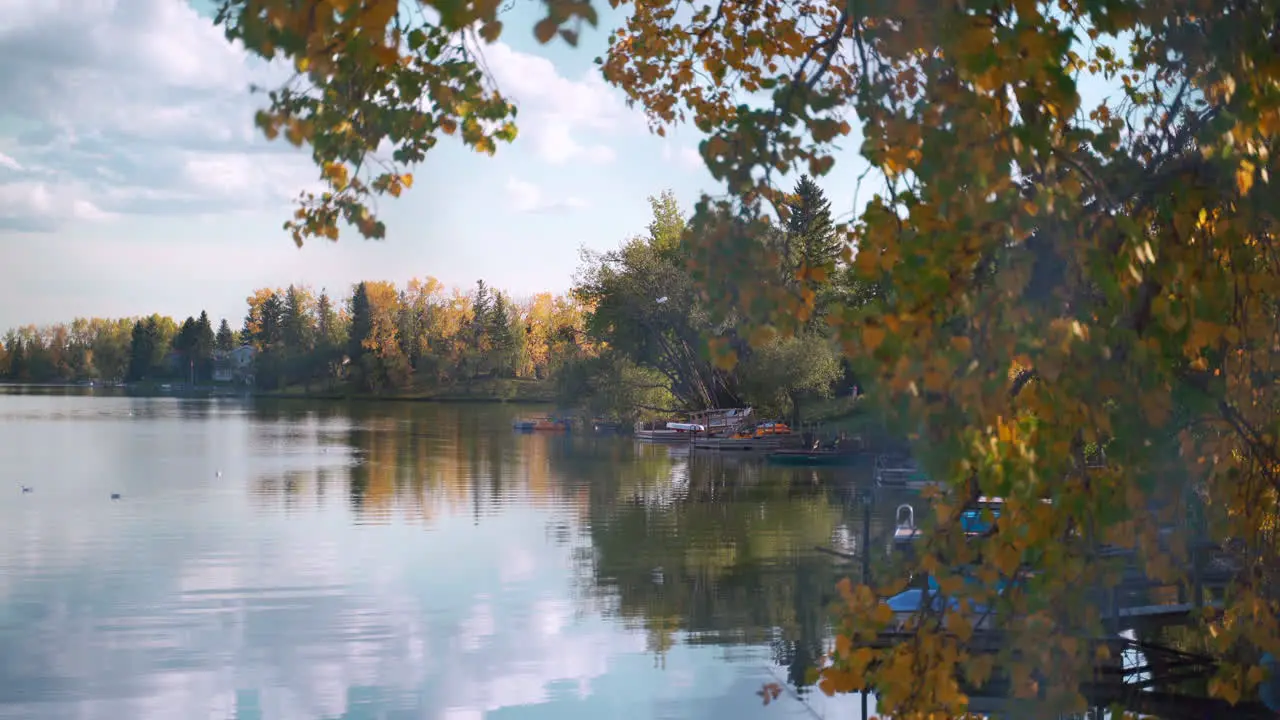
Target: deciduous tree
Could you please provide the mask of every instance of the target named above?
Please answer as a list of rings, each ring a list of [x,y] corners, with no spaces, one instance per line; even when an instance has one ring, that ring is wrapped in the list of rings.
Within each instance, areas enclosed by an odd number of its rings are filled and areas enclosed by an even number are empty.
[[[1200,645],[1221,660],[1213,693],[1234,702],[1254,691],[1260,650],[1280,651],[1280,593],[1271,579],[1280,565],[1273,531],[1280,494],[1280,431],[1275,368],[1280,267],[1274,250],[1274,153],[1280,110],[1277,8],[1268,0],[1216,3],[1199,0],[931,3],[715,2],[686,8],[675,0],[636,3],[602,59],[603,74],[645,110],[656,132],[687,121],[706,134],[701,155],[731,197],[701,203],[697,279],[741,313],[786,335],[814,317],[817,276],[806,274],[800,287],[759,281],[780,259],[758,240],[790,211],[777,177],[792,170],[822,177],[834,168],[836,143],[861,122],[863,156],[886,182],[849,230],[854,280],[874,290],[872,302],[830,314],[848,357],[920,447],[926,466],[947,489],[916,569],[935,573],[943,589],[987,604],[1012,641],[998,666],[1012,693],[1079,711],[1081,676],[1094,649],[1080,638],[1100,630],[1083,593],[1109,577],[1094,557],[1098,542],[1133,550],[1146,574],[1171,582],[1192,565],[1180,551],[1188,542],[1156,543],[1192,505],[1204,506],[1209,536],[1232,549],[1226,562],[1239,572],[1222,597],[1223,609],[1194,619]],[[442,133],[462,131],[465,142],[488,152],[495,137],[512,137],[510,106],[487,85],[463,29],[492,41],[501,30],[495,3],[431,3],[440,17],[407,27],[390,0],[343,3],[230,0],[221,15],[230,34],[265,55],[284,53],[318,88],[276,94],[259,124],[310,145],[332,192],[302,205],[297,232],[335,237],[340,214],[371,237],[383,233],[357,200],[377,187],[396,195],[406,183],[399,168],[372,182],[353,183],[351,173],[382,140],[393,140],[401,163],[417,162]],[[911,642],[880,651],[858,643],[890,620],[874,589],[847,586],[838,647],[821,685],[830,692],[874,685],[882,712],[956,714],[967,704],[961,681],[972,687],[991,675],[963,612],[921,622]],[[977,494],[1005,498],[996,529],[974,544],[956,530],[958,512]],[[551,1],[534,34],[545,43],[568,21],[596,19],[591,5]],[[1079,87],[1089,76],[1120,85],[1113,97],[1086,107]],[[1105,468],[1085,461],[1088,446],[1108,441]],[[727,341],[715,345],[726,368],[739,352]],[[960,582],[957,570],[972,565],[977,583]],[[744,102],[747,93],[770,93],[765,103]]]

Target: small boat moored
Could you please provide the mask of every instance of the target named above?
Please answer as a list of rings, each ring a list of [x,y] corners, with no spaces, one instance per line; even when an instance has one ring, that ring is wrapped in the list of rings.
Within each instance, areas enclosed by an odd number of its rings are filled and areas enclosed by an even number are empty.
[[[688,443],[697,433],[705,431],[705,427],[699,424],[674,422],[656,422],[654,423],[637,423],[634,429],[634,435],[635,439],[648,442],[665,442]]]
[[[822,449],[782,448],[771,451],[766,459],[771,463],[781,465],[804,466],[832,466],[847,465],[855,463],[861,455],[860,451],[848,449]]]
[[[570,430],[570,422],[566,419],[559,419],[547,417],[542,418],[522,419],[518,419],[513,422],[513,429],[517,431],[528,432],[565,432]]]
[[[929,478],[912,458],[892,458],[886,455],[880,455],[876,457],[874,473],[875,482],[877,486],[919,490],[936,483]]]

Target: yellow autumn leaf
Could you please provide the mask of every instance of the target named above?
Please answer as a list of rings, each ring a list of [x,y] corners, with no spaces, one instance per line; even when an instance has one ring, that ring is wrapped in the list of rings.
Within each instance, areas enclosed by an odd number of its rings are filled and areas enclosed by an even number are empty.
[[[887,603],[878,603],[872,613],[871,618],[873,622],[882,625],[888,625],[893,621],[895,614],[892,608]]]
[[[1243,196],[1248,194],[1254,182],[1255,165],[1250,161],[1246,159],[1241,161],[1236,172],[1236,183],[1238,192]]]
[[[861,331],[861,338],[863,347],[868,351],[873,352],[881,345],[886,336],[886,332],[884,328],[876,325],[864,325]]]
[[[738,364],[738,355],[735,349],[727,349],[716,354],[713,361],[715,366],[722,370],[731,370]]]

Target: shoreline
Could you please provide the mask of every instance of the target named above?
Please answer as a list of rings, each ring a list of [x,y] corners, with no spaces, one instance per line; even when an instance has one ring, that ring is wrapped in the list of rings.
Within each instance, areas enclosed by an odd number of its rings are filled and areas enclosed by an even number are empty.
[[[507,404],[530,405],[548,405],[555,404],[555,400],[549,397],[518,397],[506,398],[495,395],[451,395],[447,394],[435,395],[352,393],[326,392],[299,393],[295,392],[254,392],[246,395],[252,399],[363,402],[407,402],[440,403]]]

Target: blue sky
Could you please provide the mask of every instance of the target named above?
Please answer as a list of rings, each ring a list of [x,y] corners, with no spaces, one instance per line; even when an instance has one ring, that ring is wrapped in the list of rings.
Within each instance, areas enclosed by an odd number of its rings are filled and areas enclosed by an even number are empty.
[[[381,204],[389,235],[384,242],[363,242],[353,231],[336,245],[316,241],[298,251],[279,226],[289,215],[288,200],[316,177],[307,159],[284,143],[258,139],[250,121],[258,101],[245,88],[272,73],[228,44],[207,18],[182,0],[10,0],[0,24],[0,95],[7,99],[0,111],[0,326],[58,321],[85,315],[133,315],[157,311],[182,317],[205,309],[238,325],[251,289],[300,282],[344,292],[354,281],[434,275],[448,285],[470,286],[479,278],[519,295],[568,289],[581,247],[609,248],[647,225],[647,197],[669,188],[691,207],[701,191],[720,191],[696,155],[697,132],[689,128],[666,140],[649,134],[640,113],[600,80],[592,59],[603,52],[608,29],[621,17],[605,5],[600,29],[586,33],[579,48],[537,46],[531,30],[541,3],[516,3],[501,43],[486,49],[486,58],[502,89],[521,105],[521,137],[494,157],[478,156],[446,140],[415,173],[415,188],[400,199]],[[836,208],[850,210],[856,170],[844,163],[827,185]]]
[[[127,316],[158,312],[183,317],[205,309],[238,325],[252,289],[300,282],[344,295],[355,281],[433,276],[450,286],[471,287],[478,278],[518,296],[569,288],[581,247],[607,249],[646,228],[649,196],[671,188],[689,209],[702,191],[721,192],[695,152],[700,135],[690,126],[660,138],[649,133],[640,111],[626,107],[622,93],[604,84],[592,59],[604,52],[608,30],[619,25],[623,15],[602,2],[600,28],[584,32],[579,48],[537,45],[531,33],[543,3],[517,1],[505,17],[507,33],[484,53],[500,88],[520,105],[520,138],[491,157],[473,154],[446,138],[416,170],[413,190],[380,206],[389,231],[385,242],[365,242],[351,229],[338,244],[317,241],[297,250],[281,226],[299,189],[315,184],[316,172],[307,157],[284,142],[265,142],[251,124],[260,100],[247,93],[249,82],[267,83],[283,74],[235,49],[210,22],[208,0],[120,0],[6,0],[0,28],[0,203],[0,327],[61,321],[78,316]],[[820,179],[838,216],[854,211],[856,179],[867,166],[857,153],[857,125],[832,173]],[[1097,103],[1107,88],[1091,78],[1080,85],[1087,106]],[[878,189],[868,181],[856,199],[863,203]]]

